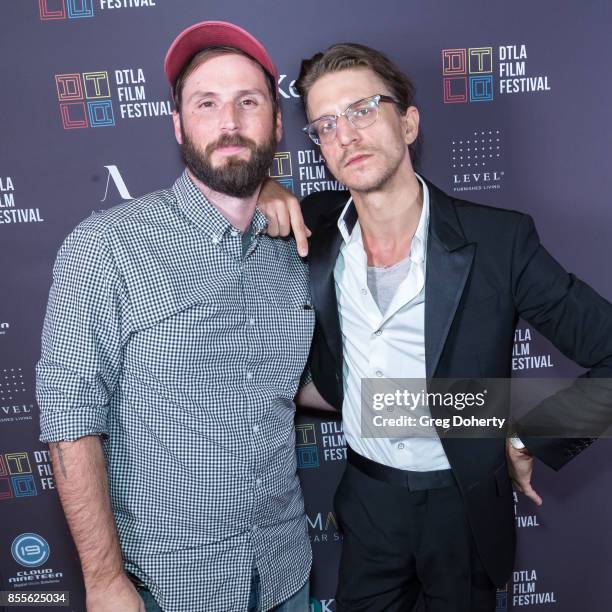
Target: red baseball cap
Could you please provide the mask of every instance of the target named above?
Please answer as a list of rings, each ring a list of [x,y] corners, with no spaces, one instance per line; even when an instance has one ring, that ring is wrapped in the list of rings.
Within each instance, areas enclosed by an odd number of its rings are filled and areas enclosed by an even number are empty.
[[[237,48],[256,60],[273,79],[277,88],[278,80],[278,72],[268,53],[262,44],[248,32],[232,23],[217,21],[205,21],[193,25],[184,30],[175,38],[167,52],[164,63],[164,71],[172,88],[185,65],[201,50],[214,46],[228,46]]]

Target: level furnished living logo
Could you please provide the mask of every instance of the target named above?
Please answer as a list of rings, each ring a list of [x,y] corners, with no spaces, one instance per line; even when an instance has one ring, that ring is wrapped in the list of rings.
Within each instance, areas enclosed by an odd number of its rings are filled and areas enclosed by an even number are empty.
[[[498,190],[502,188],[505,172],[503,168],[503,144],[502,135],[499,129],[484,128],[456,134],[449,139],[450,149],[449,162],[452,189],[456,192],[491,190]]]
[[[528,72],[527,67],[529,58],[527,44],[510,44],[496,47],[488,46],[443,49],[441,53],[443,86],[443,100],[445,104],[492,102],[498,95],[521,94],[550,91],[548,75],[531,76]]]

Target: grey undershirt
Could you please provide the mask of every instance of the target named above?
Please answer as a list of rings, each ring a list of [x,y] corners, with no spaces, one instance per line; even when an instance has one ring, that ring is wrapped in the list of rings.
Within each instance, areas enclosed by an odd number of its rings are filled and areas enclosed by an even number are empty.
[[[242,235],[242,258],[244,259],[254,237],[253,232],[253,227],[251,222],[248,227]]]
[[[411,263],[410,257],[408,257],[389,267],[374,267],[368,266],[367,271],[367,281],[368,287],[382,315],[384,315],[388,308],[400,284],[406,277],[409,271]]]

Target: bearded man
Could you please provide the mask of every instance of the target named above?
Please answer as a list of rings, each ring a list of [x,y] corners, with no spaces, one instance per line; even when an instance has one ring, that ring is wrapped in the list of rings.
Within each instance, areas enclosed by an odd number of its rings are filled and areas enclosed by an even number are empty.
[[[282,131],[278,104],[277,71],[264,47],[245,30],[220,21],[192,25],[175,39],[166,56],[165,71],[175,97],[174,130],[187,168],[171,188],[155,192],[85,219],[68,237],[58,253],[42,339],[42,356],[37,368],[37,390],[41,413],[41,440],[49,442],[61,501],[80,557],[89,612],[241,610],[307,610],[311,552],[296,465],[293,400],[305,368],[314,326],[314,312],[310,304],[307,267],[298,254],[294,241],[276,241],[265,235],[266,218],[255,206]]]

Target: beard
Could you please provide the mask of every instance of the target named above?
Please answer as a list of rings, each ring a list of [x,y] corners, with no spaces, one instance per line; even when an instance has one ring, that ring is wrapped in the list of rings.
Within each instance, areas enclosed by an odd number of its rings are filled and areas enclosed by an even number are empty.
[[[273,129],[266,141],[259,145],[252,140],[238,135],[224,135],[214,142],[208,144],[202,151],[185,132],[181,124],[182,141],[181,151],[184,162],[193,175],[212,190],[232,197],[243,198],[252,196],[266,178],[276,150],[277,144]],[[250,158],[246,160],[232,156],[228,157],[217,166],[212,165],[211,157],[215,149],[226,146],[243,146],[249,149],[251,153]]]

